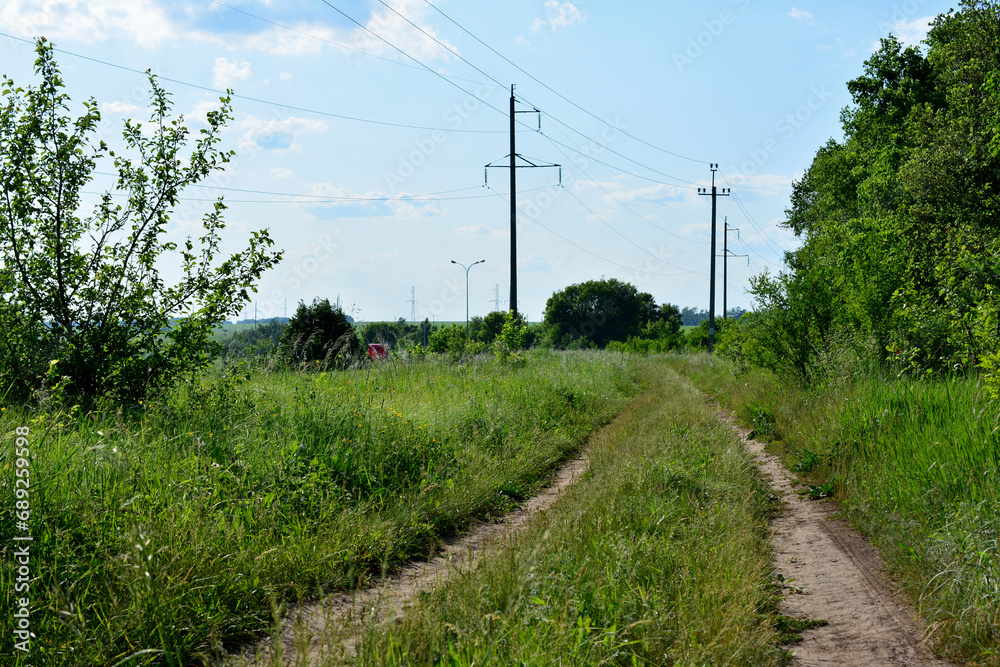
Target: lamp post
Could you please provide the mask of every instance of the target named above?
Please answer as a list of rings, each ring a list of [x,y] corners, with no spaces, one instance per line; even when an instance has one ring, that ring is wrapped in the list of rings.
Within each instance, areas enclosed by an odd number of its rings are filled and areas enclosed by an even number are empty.
[[[456,264],[464,268],[466,273],[466,284],[467,318],[466,327],[467,341],[469,337],[469,272],[475,265],[486,262],[484,258],[468,266],[451,259],[451,264]]]

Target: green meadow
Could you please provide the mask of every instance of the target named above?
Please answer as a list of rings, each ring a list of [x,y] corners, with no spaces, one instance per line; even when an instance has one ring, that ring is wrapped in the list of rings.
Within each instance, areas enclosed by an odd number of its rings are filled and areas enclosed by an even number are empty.
[[[84,410],[51,397],[38,410],[7,406],[0,417],[3,446],[0,450],[0,506],[14,508],[15,428],[29,427],[30,493],[32,664],[61,665],[211,664],[223,654],[263,635],[289,603],[358,585],[410,558],[431,552],[442,537],[463,529],[472,517],[485,520],[508,510],[544,483],[548,474],[581,446],[587,436],[614,417],[637,391],[635,367],[621,355],[536,352],[523,365],[500,365],[485,357],[459,366],[434,360],[368,365],[362,369],[327,373],[230,373],[220,378],[193,381],[152,401]],[[0,598],[14,600],[13,544],[5,539],[0,577]],[[12,616],[0,618],[0,651],[13,656]],[[0,535],[15,534],[14,512],[0,515]]]
[[[982,665],[1000,665],[1000,459],[1000,410],[984,388],[982,378],[964,375],[917,378],[893,375],[866,366],[846,367],[828,375],[826,380],[805,387],[761,369],[742,370],[725,360],[692,356],[674,358],[673,366],[738,414],[759,437],[771,440],[771,448],[816,491],[831,494],[840,504],[841,513],[874,542],[894,576],[927,624],[928,634],[938,652],[950,658]]]

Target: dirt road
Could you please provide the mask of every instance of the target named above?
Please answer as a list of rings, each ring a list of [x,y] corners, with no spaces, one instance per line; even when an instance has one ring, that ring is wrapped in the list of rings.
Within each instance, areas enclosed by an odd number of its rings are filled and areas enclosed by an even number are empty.
[[[775,573],[783,576],[786,585],[782,611],[789,616],[827,621],[828,625],[803,632],[803,642],[795,646],[794,666],[862,666],[866,667],[913,666],[942,667],[952,664],[935,659],[922,641],[919,618],[909,605],[895,592],[884,572],[883,563],[874,548],[843,521],[831,517],[837,507],[831,502],[811,500],[795,492],[793,477],[777,458],[765,452],[763,443],[747,439],[748,431],[736,425],[729,415],[721,414],[721,418],[733,428],[755,458],[763,473],[770,478],[773,491],[783,499],[784,509],[773,523],[772,545],[775,555]]]
[[[876,551],[842,521],[830,517],[837,507],[831,502],[811,501],[794,491],[794,479],[777,458],[765,452],[763,444],[746,438],[748,431],[736,425],[730,415],[720,412],[720,418],[734,430],[770,481],[774,493],[782,498],[784,509],[773,523],[772,546],[775,553],[775,575],[782,575],[786,588],[781,612],[793,617],[827,621],[828,625],[803,632],[803,641],[794,647],[794,665],[807,666],[834,665],[842,667],[945,666],[951,664],[934,659],[922,642],[919,618],[892,588]],[[562,492],[585,472],[589,463],[585,454],[565,464],[549,487],[499,523],[477,525],[469,535],[447,544],[439,555],[427,562],[414,563],[375,586],[350,594],[341,594],[292,610],[279,636],[234,659],[231,664],[258,667],[266,665],[327,665],[351,659],[360,628],[369,623],[391,623],[417,595],[459,570],[473,567],[487,548],[519,530],[531,516],[552,506]]]
[[[552,483],[498,523],[480,523],[468,535],[446,543],[439,555],[426,562],[414,562],[377,585],[354,593],[340,594],[292,611],[285,623],[281,638],[281,652],[269,641],[255,647],[256,655],[249,652],[234,661],[234,665],[251,667],[336,664],[352,655],[361,627],[368,623],[391,623],[418,594],[445,579],[456,571],[474,567],[484,550],[515,533],[534,515],[551,507],[562,493],[587,470],[589,463],[585,448],[578,457],[565,463],[554,476]]]

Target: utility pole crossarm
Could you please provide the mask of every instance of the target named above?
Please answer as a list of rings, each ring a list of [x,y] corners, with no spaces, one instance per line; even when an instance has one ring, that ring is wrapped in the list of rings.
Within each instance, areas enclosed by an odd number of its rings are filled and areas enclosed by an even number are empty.
[[[744,254],[740,255],[734,253],[728,249],[728,233],[736,230],[738,239],[740,229],[728,226],[728,219],[724,218],[724,247],[721,255],[723,259],[723,319],[728,319],[727,293],[728,277],[728,257],[747,257],[749,267],[749,255]]]
[[[533,113],[540,114],[539,110],[535,108],[520,110],[516,108],[517,101],[514,94],[515,85],[511,85],[511,92],[509,106],[509,118],[510,150],[506,158],[508,164],[486,164],[484,171],[488,175],[488,168],[506,168],[510,170],[510,261],[510,308],[512,313],[516,314],[517,310],[516,238],[516,219],[517,215],[516,200],[516,168],[547,168],[558,167],[560,171],[560,184],[561,182],[561,164],[537,164],[517,154],[515,138],[515,119],[517,113]],[[518,165],[518,159],[525,163]]]

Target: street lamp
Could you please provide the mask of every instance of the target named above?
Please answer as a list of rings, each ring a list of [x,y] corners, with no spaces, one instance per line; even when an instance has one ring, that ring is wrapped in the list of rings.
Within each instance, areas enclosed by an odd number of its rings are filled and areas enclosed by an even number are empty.
[[[450,260],[452,264],[456,264],[464,268],[466,273],[467,319],[466,326],[467,340],[469,339],[469,272],[473,266],[487,261],[484,259],[467,266],[454,260]]]

